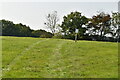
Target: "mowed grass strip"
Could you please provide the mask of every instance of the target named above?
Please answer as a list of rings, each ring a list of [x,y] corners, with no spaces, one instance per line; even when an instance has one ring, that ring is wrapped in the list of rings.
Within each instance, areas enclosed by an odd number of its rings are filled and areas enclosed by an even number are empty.
[[[7,78],[8,77],[12,77],[10,76],[15,77],[19,77],[17,76],[22,77],[43,77],[47,75],[44,75],[48,73],[47,66],[49,63],[50,58],[53,54],[53,50],[55,49],[57,45],[60,41],[58,40],[48,40],[44,42],[43,42],[39,44],[38,44],[24,54],[19,61],[18,60],[14,66],[12,66],[12,69],[6,73]],[[48,43],[50,44],[47,44]]]
[[[26,37],[28,38],[22,37],[4,37],[3,35],[2,40],[2,63],[3,61],[2,66],[3,69],[7,68],[7,65],[10,65],[8,64],[14,60],[14,58],[15,58],[23,52],[28,48],[30,47],[28,46],[30,46],[38,41],[42,40],[43,39],[33,38]]]
[[[25,52],[26,53],[22,55],[19,60],[15,62],[15,64],[11,66],[11,70],[8,70],[3,77],[10,78],[54,78],[117,78],[118,76],[118,47],[117,43],[107,42],[87,41],[79,41],[75,43],[75,42],[71,40],[54,39],[50,39],[37,44],[29,50]],[[11,49],[14,50],[14,48],[16,45],[17,50],[20,49],[24,50],[26,47],[24,48],[19,48],[25,45],[25,42],[27,47],[31,43],[32,43],[36,42],[40,40],[44,40],[46,39],[34,38],[25,38],[25,39],[14,37],[5,37],[5,39],[3,39],[3,45],[7,45],[2,47],[4,48],[3,51],[4,57],[6,54],[7,58],[9,56],[5,52],[11,44],[12,38],[15,42],[15,38],[17,40],[14,47],[12,45]],[[8,52],[8,54],[11,54],[11,58],[10,57],[7,61],[5,57],[3,59],[3,66],[4,66],[8,65],[5,63],[10,63],[11,60],[15,57],[17,57],[17,51],[12,54],[11,53],[9,49]],[[19,44],[17,39],[20,39],[21,44]],[[6,42],[7,40],[8,42],[8,44],[6,44]],[[10,39],[10,44],[9,42]],[[23,44],[22,42],[23,40]]]

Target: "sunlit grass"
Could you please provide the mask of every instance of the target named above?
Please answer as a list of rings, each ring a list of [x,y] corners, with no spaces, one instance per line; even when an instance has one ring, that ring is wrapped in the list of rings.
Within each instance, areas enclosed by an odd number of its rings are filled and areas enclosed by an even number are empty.
[[[117,43],[107,42],[87,41],[79,41],[75,43],[74,41],[70,40],[55,39],[35,38],[15,37],[4,37],[2,38],[3,44],[2,42],[3,48],[2,52],[3,58],[3,66],[2,64],[3,70],[3,77],[10,78],[117,78],[118,76],[118,47]]]

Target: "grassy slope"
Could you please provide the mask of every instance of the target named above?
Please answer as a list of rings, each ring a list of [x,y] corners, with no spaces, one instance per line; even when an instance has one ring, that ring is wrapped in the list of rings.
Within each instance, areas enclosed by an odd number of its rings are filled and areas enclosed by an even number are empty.
[[[118,53],[117,55],[118,50],[117,47],[118,49],[117,43],[106,42],[86,41],[78,41],[76,44],[75,42],[71,40],[51,39],[30,38],[28,38],[8,37],[3,37],[2,40],[3,44],[2,48],[3,64],[3,77],[7,77],[22,78],[47,78],[116,78],[118,77],[117,72],[118,74],[118,64],[117,66],[118,60]]]

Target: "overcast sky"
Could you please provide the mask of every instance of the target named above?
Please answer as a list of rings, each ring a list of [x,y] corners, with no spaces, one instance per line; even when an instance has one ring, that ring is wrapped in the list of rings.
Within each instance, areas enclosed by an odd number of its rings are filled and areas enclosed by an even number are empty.
[[[110,0],[108,3],[108,0],[104,0],[104,2],[94,2],[94,0],[89,1],[89,2],[85,0],[87,2],[79,2],[76,0],[76,2],[72,2],[69,0],[69,2],[65,1],[67,2],[54,2],[54,0],[51,0],[51,2],[48,2],[45,0],[43,0],[47,2],[41,2],[39,1],[40,2],[35,1],[33,2],[32,0],[25,2],[18,2],[14,0],[13,0],[10,2],[8,2],[4,0],[2,3],[0,3],[1,12],[0,16],[0,20],[3,19],[9,20],[14,22],[15,23],[22,23],[28,26],[29,25],[31,29],[43,29],[48,30],[44,28],[46,27],[45,26],[44,24],[45,20],[45,16],[49,13],[51,13],[53,11],[57,11],[58,13],[58,15],[60,19],[59,23],[61,24],[63,16],[68,14],[73,11],[77,11],[82,12],[82,14],[88,17],[90,17],[95,14],[97,14],[97,11],[103,11],[107,13],[111,13],[112,11],[114,12],[118,11],[118,3],[117,1],[113,2],[113,0]],[[96,0],[98,1],[100,0]]]

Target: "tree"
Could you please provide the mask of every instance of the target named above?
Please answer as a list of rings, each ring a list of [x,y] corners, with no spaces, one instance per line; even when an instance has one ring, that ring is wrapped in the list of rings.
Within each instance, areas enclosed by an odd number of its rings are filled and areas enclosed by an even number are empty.
[[[16,30],[15,31],[17,36],[22,36],[27,37],[31,36],[31,33],[32,31],[29,26],[24,25],[21,23],[17,24],[15,24],[15,28]]]
[[[79,33],[78,34],[79,38],[82,38],[83,37],[86,30],[83,26],[84,25],[88,22],[88,19],[84,16],[81,15],[81,13],[76,11],[77,12],[72,12],[66,16],[63,17],[63,21],[61,26],[62,30],[65,34],[66,35],[68,35],[72,37],[73,35],[74,37],[75,31],[76,28],[79,29]]]
[[[112,33],[115,39],[116,38],[118,42],[119,40],[120,36],[119,38],[120,34],[120,13],[118,12],[114,12],[116,13],[112,13],[112,27],[113,25],[112,29]]]
[[[54,11],[54,12],[47,15],[46,18],[47,21],[44,23],[47,27],[49,29],[50,29],[53,35],[55,34],[57,27],[58,29],[57,22],[59,21],[57,13],[57,11]]]
[[[89,22],[88,25],[87,29],[88,27],[88,34],[94,36],[100,36],[98,38],[102,40],[103,40],[103,39],[106,35],[110,33],[111,26],[110,28],[111,22],[111,18],[109,14],[104,14],[106,13],[102,12],[98,14],[97,15],[92,17]]]
[[[15,28],[14,27],[14,23],[11,21],[4,20],[0,20],[0,21],[2,24],[2,35],[5,36],[14,36],[14,35],[15,31],[14,33]]]

